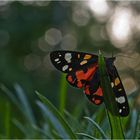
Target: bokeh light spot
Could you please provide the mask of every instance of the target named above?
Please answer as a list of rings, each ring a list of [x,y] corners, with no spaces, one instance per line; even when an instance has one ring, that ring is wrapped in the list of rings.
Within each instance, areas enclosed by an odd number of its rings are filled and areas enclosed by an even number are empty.
[[[0,2],[0,6],[4,6],[10,3],[10,1],[6,0],[1,0]]]
[[[120,48],[124,47],[128,44],[127,43],[131,41],[132,31],[132,22],[131,22],[133,19],[133,14],[131,9],[123,7],[118,7],[120,8],[116,8],[115,13],[111,19],[111,23],[107,27],[108,33],[109,31],[109,36],[112,42],[115,47]]]
[[[74,22],[79,26],[84,26],[88,23],[90,18],[89,14],[87,10],[83,8],[74,8],[73,14],[72,17]]]
[[[37,69],[41,64],[41,60],[40,56],[39,56],[35,54],[30,54],[26,56],[25,56],[24,60],[24,64],[27,70],[31,71]]]
[[[56,45],[61,41],[62,37],[61,31],[55,28],[50,28],[52,29],[47,30],[45,34],[45,39],[47,42],[49,44],[53,46]]]
[[[50,0],[44,1],[40,0],[42,1],[35,1],[35,4],[38,6],[48,6],[50,2]]]
[[[62,40],[61,47],[63,49],[73,50],[76,49],[77,46],[77,42],[76,37],[70,34],[68,34],[64,36]]]
[[[96,16],[102,16],[102,17],[107,15],[109,11],[109,7],[106,1],[107,0],[88,0],[87,3],[88,1],[88,5],[95,15]]]
[[[51,51],[53,47],[48,44],[45,40],[44,35],[42,38],[41,36],[38,40],[38,46],[42,51],[46,52]]]
[[[122,82],[123,82],[124,87],[127,94],[130,94],[137,90],[137,85],[135,81],[132,77],[127,77],[125,78],[124,78]]]

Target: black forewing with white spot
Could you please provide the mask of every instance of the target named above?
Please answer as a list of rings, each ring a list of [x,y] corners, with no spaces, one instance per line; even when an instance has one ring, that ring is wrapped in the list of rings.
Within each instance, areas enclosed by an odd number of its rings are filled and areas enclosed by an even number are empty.
[[[88,65],[89,63],[89,62],[93,64],[96,63],[97,63],[98,59],[98,56],[96,55],[91,54],[87,53],[80,52],[68,51],[53,51],[52,53],[51,51],[50,57],[53,64],[57,69],[65,73],[67,73],[77,69],[82,69],[82,67]]]
[[[115,95],[116,100],[118,107],[120,116],[128,116],[129,112],[129,106],[125,90],[122,83],[116,68],[113,64],[111,68],[108,68],[108,71],[111,83],[112,88]]]

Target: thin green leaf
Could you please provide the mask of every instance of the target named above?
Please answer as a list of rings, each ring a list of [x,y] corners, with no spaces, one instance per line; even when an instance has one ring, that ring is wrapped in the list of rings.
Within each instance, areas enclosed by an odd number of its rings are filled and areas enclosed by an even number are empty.
[[[105,113],[106,113],[103,107],[102,108],[100,107],[101,108],[97,111],[96,115],[95,115],[91,118],[96,121],[95,122],[102,128],[102,131],[104,127],[103,126],[103,125],[105,121],[104,122],[105,118]],[[94,131],[94,136],[97,138],[99,138],[100,134],[97,129]],[[106,127],[105,126],[105,128],[106,128]]]
[[[57,132],[53,130],[52,132],[54,139],[62,139],[62,135],[61,137]]]
[[[66,101],[66,95],[67,85],[65,75],[62,75],[61,77],[60,88],[60,92],[59,96],[60,94],[59,105],[59,109],[62,115],[64,114],[64,112]]]
[[[112,115],[107,109],[107,112],[108,116],[111,129],[111,138],[114,139],[124,139],[124,135],[123,131],[120,117]]]
[[[77,133],[75,134],[80,135],[88,138],[89,139],[98,140],[92,136],[89,135],[85,133]]]
[[[100,52],[99,57],[99,63],[98,61],[99,65],[99,69],[100,77],[101,85],[103,92],[104,102],[107,109],[108,110],[113,114],[111,115],[118,116],[119,116],[118,111],[118,109],[117,104],[115,99],[115,95],[112,90],[111,83],[110,85],[110,80],[106,69],[106,65],[104,59],[104,58]]]
[[[29,133],[27,129],[25,129],[25,127],[22,123],[15,119],[14,118],[13,122],[20,131],[27,137],[27,136]]]
[[[40,133],[44,136],[45,139],[51,139],[51,137],[47,134],[46,134],[45,130],[38,127],[39,126],[34,126],[35,131],[36,131]]]
[[[140,112],[138,112],[137,116],[138,114],[137,119],[137,121],[136,119],[137,125],[134,127],[136,127],[135,130],[136,130],[134,135],[135,139],[140,139]]]
[[[90,121],[99,131],[103,139],[107,139],[107,137],[101,127],[94,121],[90,118],[88,117],[83,117],[86,119]]]
[[[137,128],[139,124],[139,118],[138,120],[139,116],[139,111],[138,113],[136,109],[133,109],[131,113],[130,123],[130,127],[128,132],[127,133],[127,138],[136,139],[137,137],[136,138],[137,134]]]
[[[5,120],[5,125],[6,137],[7,139],[10,138],[10,118],[11,110],[10,105],[7,101],[6,103],[6,107]]]
[[[121,124],[120,116],[119,118],[118,114],[118,109],[115,99],[115,95],[112,90],[109,77],[108,78],[108,74],[106,70],[106,66],[103,55],[100,52],[99,54],[99,69],[101,85],[103,92],[104,102],[106,107],[109,120],[109,121],[111,128],[111,138],[114,139],[124,139],[124,136]]]
[[[15,88],[18,98],[19,98],[22,109],[23,109],[22,112],[26,117],[30,123],[32,123],[33,126],[36,122],[35,121],[35,120],[31,107],[26,97],[24,92],[21,87],[17,84],[15,84]]]
[[[65,116],[69,118],[68,123],[72,125],[70,126],[73,126],[74,130],[80,129],[80,124],[77,118],[71,115],[68,111],[64,110],[64,112]]]
[[[20,103],[17,99],[16,97],[5,85],[1,84],[0,87],[2,90],[3,91],[7,94],[7,95],[12,101],[20,110],[21,112],[22,110],[20,107]]]
[[[18,95],[19,101],[17,98],[6,86],[2,85],[1,84],[1,89],[6,93],[9,98],[10,96],[10,98],[12,101],[19,109],[27,119],[30,123],[32,123],[33,126],[35,123],[35,119],[33,113],[29,104],[25,95],[25,94],[21,88],[17,83],[15,86],[17,97]]]
[[[33,124],[31,127],[30,123],[24,124],[22,124],[24,123],[17,120],[18,119],[13,119],[13,122],[19,130],[23,133],[26,138],[37,138],[37,137],[39,133],[40,132],[36,131],[35,127]]]
[[[55,130],[63,137],[60,138],[69,138],[69,136],[65,130],[65,128],[63,126],[57,118],[52,112],[52,111],[47,108],[43,103],[38,101],[37,103],[38,105],[41,109],[42,113],[44,117],[47,121],[48,122],[49,121],[52,125]]]
[[[69,138],[74,139],[76,139],[76,137],[69,125],[67,123],[62,116],[58,111],[52,104],[49,100],[36,91],[36,93],[43,103],[45,103],[47,107],[57,119],[58,119],[65,129],[65,130],[69,136]]]

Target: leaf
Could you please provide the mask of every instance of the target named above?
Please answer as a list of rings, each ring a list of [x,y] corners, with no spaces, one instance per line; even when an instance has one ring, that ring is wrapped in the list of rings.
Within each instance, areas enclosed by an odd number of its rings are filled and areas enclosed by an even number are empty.
[[[132,139],[139,139],[140,138],[140,112],[137,112],[134,108],[134,111],[132,112],[133,114],[132,114],[132,124],[131,125],[133,130],[132,130],[131,135],[133,131],[133,136]],[[133,124],[133,125],[132,125]]]
[[[119,118],[118,113],[118,108],[115,100],[115,96],[112,90],[109,77],[107,71],[106,72],[106,67],[103,55],[102,55],[100,51],[99,54],[99,59],[98,61],[99,65],[99,69],[101,85],[103,92],[104,101],[106,109],[107,109],[107,113],[111,129],[111,138],[114,139],[124,139],[124,136],[121,124],[120,116]]]
[[[88,120],[97,128],[101,135],[103,139],[107,139],[107,137],[104,132],[98,124],[90,118],[88,117],[83,117]]]
[[[17,84],[15,84],[15,88],[17,96],[10,91],[6,86],[2,85],[1,84],[1,89],[9,96],[12,101],[19,109],[23,114],[31,125],[35,125],[36,122],[34,116],[30,105],[26,97],[24,92],[21,87]],[[18,96],[18,100],[17,98]]]
[[[27,138],[29,133],[28,130],[24,128],[26,127],[22,124],[22,123],[15,119],[14,118],[13,122],[20,131],[21,131]]]
[[[105,126],[106,121],[107,123],[106,118],[106,113],[103,107],[105,107],[104,106],[100,107],[101,108],[97,111],[96,116],[94,115],[95,116],[91,118],[102,128],[102,131],[103,129],[105,133],[106,127],[107,127],[109,126]],[[98,137],[99,139],[100,134],[97,129],[94,131],[94,134],[97,139]]]
[[[48,124],[49,122],[51,127],[51,132],[53,135],[51,136],[57,136],[55,135],[57,133],[55,133],[54,135],[54,129],[55,130],[58,132],[57,139],[59,134],[59,138],[69,138],[69,136],[65,130],[62,125],[56,117],[43,103],[39,101],[37,101],[37,103],[41,110],[44,117]],[[57,137],[52,137],[55,138]]]
[[[127,134],[126,132],[126,134],[127,138],[132,139],[137,139],[136,135],[138,134],[136,133],[140,131],[137,131],[137,128],[139,124],[139,111],[138,113],[136,109],[133,109],[131,113],[131,117],[127,118],[128,120],[129,118],[130,124]]]
[[[11,107],[9,103],[10,102],[6,102],[6,106],[5,110],[6,108],[5,117],[5,128],[6,134],[5,134],[7,139],[10,138],[10,128],[11,130],[10,125],[11,121],[10,123],[11,119],[10,116],[11,118]]]
[[[36,123],[32,110],[30,105],[27,99],[27,97],[26,97],[24,92],[22,88],[17,84],[15,84],[15,89],[18,97],[20,101],[20,104],[23,110],[22,111],[22,112],[26,117],[29,122],[33,125],[37,124]]]
[[[60,94],[59,105],[59,109],[62,115],[64,114],[64,112],[66,101],[66,97],[67,85],[65,75],[63,75],[61,76],[60,89]]]
[[[36,93],[40,99],[46,106],[50,112],[50,114],[48,115],[52,116],[51,121],[54,121],[55,120],[56,122],[56,117],[58,122],[59,120],[59,122],[62,126],[68,135],[69,137],[69,139],[76,139],[76,137],[69,125],[67,123],[62,116],[58,111],[52,104],[49,100],[36,91]],[[55,125],[57,125],[53,122],[51,122]],[[47,113],[49,113],[48,111]]]
[[[92,139],[95,140],[97,139],[85,133],[75,133],[78,135],[84,136],[88,138],[88,139]]]
[[[46,134],[46,130],[43,129],[38,127],[39,126],[34,126],[34,130],[44,136],[45,139],[50,139],[52,138],[48,135],[50,134]],[[48,131],[48,130],[47,129],[47,131]]]

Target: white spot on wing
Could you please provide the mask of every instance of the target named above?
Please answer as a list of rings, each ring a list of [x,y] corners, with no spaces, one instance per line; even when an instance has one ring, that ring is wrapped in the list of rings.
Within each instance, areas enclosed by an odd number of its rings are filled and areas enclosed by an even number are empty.
[[[61,63],[61,61],[58,61],[57,64]]]
[[[122,111],[122,109],[119,109],[119,113],[123,112]]]
[[[62,71],[64,71],[68,69],[68,65],[66,65],[62,67]]]
[[[69,64],[71,61],[72,56],[71,53],[66,53],[65,55],[65,59]]]
[[[54,60],[55,62],[59,61],[59,58],[57,58]]]
[[[111,87],[113,88],[114,87],[114,83],[112,81],[111,83]]]
[[[123,96],[119,96],[121,97],[116,98],[116,101],[121,104],[125,102],[125,97]]]

